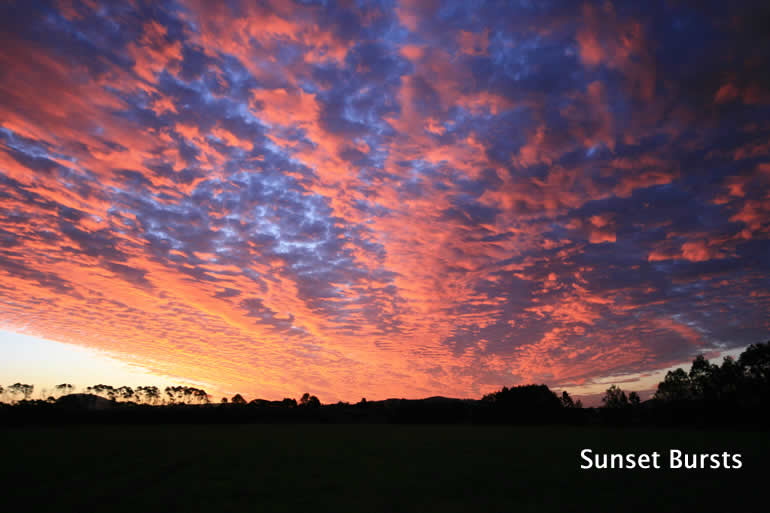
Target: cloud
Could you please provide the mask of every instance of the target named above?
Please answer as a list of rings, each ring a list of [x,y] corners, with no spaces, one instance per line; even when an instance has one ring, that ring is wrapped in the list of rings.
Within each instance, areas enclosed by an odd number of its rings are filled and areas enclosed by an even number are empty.
[[[45,337],[109,350],[164,375],[189,377],[231,391],[277,399],[311,390],[324,400],[350,399],[351,389],[368,397],[476,396],[507,384],[539,382],[578,391],[620,376],[632,380],[707,352],[739,347],[766,338],[768,322],[769,179],[767,37],[744,6],[672,6],[670,14],[636,3],[555,2],[548,8],[432,1],[389,4],[252,2],[213,3],[189,0],[140,9],[132,3],[58,2],[46,6],[10,2],[0,7],[0,64],[6,72],[0,78],[0,323],[15,330],[30,326]]]

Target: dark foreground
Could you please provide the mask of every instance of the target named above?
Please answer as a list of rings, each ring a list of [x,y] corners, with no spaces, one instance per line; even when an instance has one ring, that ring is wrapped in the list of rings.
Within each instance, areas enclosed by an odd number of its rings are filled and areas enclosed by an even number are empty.
[[[641,511],[649,512],[766,511],[766,467],[770,459],[770,446],[765,432],[737,431],[563,427],[333,425],[93,426],[14,428],[0,430],[3,440],[0,452],[0,511],[33,511],[218,512],[222,511],[455,512]],[[706,453],[739,452],[744,456],[742,470],[580,470],[579,452],[586,447],[598,452],[661,452],[665,463],[670,448]]]

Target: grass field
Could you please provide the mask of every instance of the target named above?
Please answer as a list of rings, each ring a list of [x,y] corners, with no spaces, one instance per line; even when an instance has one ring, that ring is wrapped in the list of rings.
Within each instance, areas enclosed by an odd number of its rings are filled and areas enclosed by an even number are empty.
[[[648,512],[769,511],[757,501],[767,496],[766,466],[770,455],[767,433],[757,432],[552,427],[540,428],[473,426],[325,425],[227,425],[205,426],[174,425],[170,426],[94,426],[0,430],[4,440],[0,455],[0,512],[48,511],[205,512],[249,511],[346,512],[454,512],[643,511]],[[580,471],[579,450],[589,447],[596,452],[667,452],[670,447],[692,452],[740,452],[745,467],[739,470],[626,470]]]

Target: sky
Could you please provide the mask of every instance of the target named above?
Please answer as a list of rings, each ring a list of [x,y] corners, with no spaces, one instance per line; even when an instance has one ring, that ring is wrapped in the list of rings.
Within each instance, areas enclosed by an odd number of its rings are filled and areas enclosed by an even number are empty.
[[[628,390],[650,390],[667,368],[687,364],[699,353],[713,359],[770,338],[770,11],[767,2],[391,1],[61,1],[0,2],[0,382],[64,380],[86,386],[103,379],[205,384],[209,392],[275,399],[311,392],[326,401],[432,396],[477,397],[507,385],[538,383],[588,396],[616,382]]]
[[[9,378],[3,381],[3,386],[17,382],[34,385],[32,397],[43,399],[57,394],[55,386],[59,384],[72,384],[74,392],[85,392],[87,387],[97,384],[118,383],[128,386],[173,386],[178,384],[176,379],[151,373],[141,366],[117,359],[104,351],[91,349],[75,345],[49,341],[32,336],[6,331],[0,331],[0,353],[3,357],[0,361],[0,376]],[[13,379],[8,383],[4,382]]]

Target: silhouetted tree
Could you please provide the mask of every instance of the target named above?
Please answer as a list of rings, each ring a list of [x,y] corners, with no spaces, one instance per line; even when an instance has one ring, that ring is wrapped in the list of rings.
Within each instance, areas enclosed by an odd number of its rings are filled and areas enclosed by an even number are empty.
[[[222,397],[221,402],[222,404],[226,404],[228,403],[228,399],[226,397]]]
[[[63,383],[55,386],[55,390],[61,395],[67,395],[73,392],[73,385],[67,383]]]
[[[628,406],[628,399],[624,391],[615,385],[612,385],[606,392],[604,397],[602,398],[602,402],[605,408],[620,408]]]
[[[501,390],[482,396],[481,404],[488,404],[482,410],[484,418],[488,419],[494,422],[540,422],[554,418],[562,409],[562,403],[559,397],[545,385],[522,385],[509,388],[504,386]]]
[[[743,374],[743,385],[741,395],[743,404],[750,406],[758,407],[762,405],[766,406],[770,405],[770,340],[765,344],[752,344],[739,356],[738,363],[742,370]]]
[[[127,401],[131,400],[135,398],[135,392],[131,387],[127,386],[122,386],[116,389],[116,396],[123,400]]]
[[[105,397],[105,396],[112,401],[116,400],[117,390],[113,386],[101,384],[99,384],[91,387],[87,387],[86,392]]]
[[[575,404],[570,396],[567,391],[562,391],[562,395],[560,400],[563,407],[568,408],[574,408]]]
[[[192,387],[186,387],[186,394],[189,395],[190,401],[200,404],[209,404],[210,400],[209,396],[205,390]]]
[[[722,364],[716,373],[716,387],[715,385],[717,401],[736,402],[739,397],[739,393],[744,384],[744,370],[732,356],[726,356],[723,360]]]
[[[689,383],[681,384],[689,389],[689,393],[684,395],[679,399],[688,399],[693,398],[709,400],[715,399],[716,391],[714,387],[716,374],[719,372],[719,367],[707,361],[703,355],[698,355],[693,362],[689,374]]]
[[[306,407],[316,407],[320,406],[320,402],[317,397],[308,393],[304,393],[300,400],[299,405]]]
[[[186,396],[185,391],[185,387],[181,386],[170,386],[163,389],[167,397],[167,401],[172,404],[181,403],[185,403]]]
[[[746,375],[750,379],[767,383],[770,382],[770,340],[765,344],[751,344],[739,357],[738,363],[743,368]]]
[[[231,402],[232,404],[245,405],[247,402],[239,393],[232,397]]]
[[[287,407],[297,407],[297,403],[296,399],[292,398],[284,398],[282,401],[283,405]]]
[[[34,386],[33,385],[18,383],[18,382],[8,387],[8,391],[12,396],[21,395],[23,396],[24,400],[28,400],[31,396],[34,390]]]
[[[167,386],[164,390],[166,397],[166,401],[172,404],[176,403],[179,398],[179,402],[183,402],[183,392],[181,386]]]
[[[544,406],[549,408],[561,406],[561,402],[558,396],[545,385],[522,385],[509,388],[505,386],[499,391],[488,394],[482,397],[482,401],[491,402],[500,405],[507,406],[509,405],[517,408],[538,407]]]
[[[628,397],[628,401],[630,405],[634,407],[639,406],[641,402],[640,397],[637,392],[633,391],[629,393]]]
[[[207,404],[209,401],[209,396],[204,390],[186,386],[168,386],[164,390],[170,404],[189,404],[193,403],[200,404]]]
[[[654,397],[665,402],[673,402],[687,400],[692,398],[691,380],[687,373],[682,368],[678,368],[672,371],[668,371],[663,382],[659,383]]]
[[[160,390],[155,386],[140,386],[136,388],[135,394],[139,402],[143,402],[149,404],[155,405],[160,399]]]

